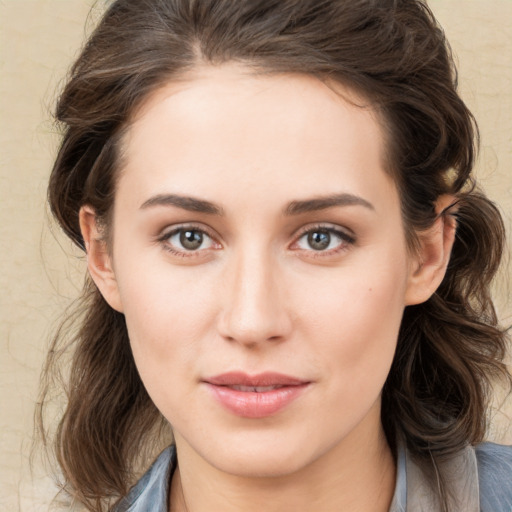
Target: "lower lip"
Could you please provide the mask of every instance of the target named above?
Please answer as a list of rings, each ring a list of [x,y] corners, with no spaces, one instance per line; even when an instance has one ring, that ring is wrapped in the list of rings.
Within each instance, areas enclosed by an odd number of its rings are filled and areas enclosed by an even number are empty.
[[[207,385],[217,400],[227,409],[240,417],[251,418],[263,418],[275,414],[283,409],[301,395],[308,385],[307,383],[299,385],[287,386],[269,391],[263,392],[248,392],[236,390],[225,386],[220,386],[207,383]]]

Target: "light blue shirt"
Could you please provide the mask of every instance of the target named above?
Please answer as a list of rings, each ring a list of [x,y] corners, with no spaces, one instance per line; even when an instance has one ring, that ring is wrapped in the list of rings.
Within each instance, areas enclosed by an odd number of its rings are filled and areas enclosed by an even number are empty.
[[[475,448],[469,446],[440,467],[447,481],[447,485],[454,500],[449,512],[512,512],[512,446],[506,446],[489,443],[483,443]],[[169,486],[173,472],[176,466],[176,451],[173,445],[162,452],[150,468],[125,497],[114,507],[113,512],[168,512],[168,500]],[[389,512],[435,512],[440,510],[437,494],[418,466],[405,448],[399,447],[397,461],[397,475],[395,491]]]

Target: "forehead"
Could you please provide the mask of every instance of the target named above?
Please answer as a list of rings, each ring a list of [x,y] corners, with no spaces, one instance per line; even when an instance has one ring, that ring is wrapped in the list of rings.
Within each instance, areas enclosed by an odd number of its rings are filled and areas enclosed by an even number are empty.
[[[160,192],[155,187],[165,187],[175,189],[194,187],[196,193],[208,195],[211,184],[230,183],[239,191],[268,193],[269,189],[286,189],[293,196],[325,194],[328,186],[345,188],[360,195],[384,181],[384,145],[381,126],[376,114],[365,99],[340,84],[326,84],[313,76],[292,74],[257,74],[240,64],[200,68],[184,80],[169,82],[148,98],[136,112],[123,139],[123,160],[120,183],[138,178],[137,189],[146,195]]]

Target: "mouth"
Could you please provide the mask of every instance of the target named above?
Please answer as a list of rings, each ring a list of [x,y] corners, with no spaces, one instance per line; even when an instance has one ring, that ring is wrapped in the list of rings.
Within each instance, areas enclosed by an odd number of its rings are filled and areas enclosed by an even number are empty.
[[[269,372],[251,376],[241,372],[229,372],[203,380],[215,400],[231,413],[244,418],[262,418],[275,415],[301,396],[305,389],[309,386],[311,382],[282,374]]]
[[[226,386],[234,390],[246,392],[251,392],[262,393],[285,387],[284,385],[270,386],[249,386],[237,385],[233,385],[231,386]]]

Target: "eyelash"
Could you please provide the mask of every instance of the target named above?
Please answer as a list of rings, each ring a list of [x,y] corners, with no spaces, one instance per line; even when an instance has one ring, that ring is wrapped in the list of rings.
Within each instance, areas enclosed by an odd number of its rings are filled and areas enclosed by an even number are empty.
[[[215,239],[215,237],[207,230],[204,227],[191,224],[192,225],[181,225],[163,233],[160,237],[157,238],[157,242],[162,244],[163,249],[175,256],[186,258],[201,256],[201,252],[208,249],[192,250],[182,249],[184,250],[176,250],[170,243],[170,239],[174,236],[183,232],[190,231],[200,233],[204,236],[205,235],[210,239],[213,245],[220,245]]]
[[[353,234],[339,228],[331,225],[318,224],[311,226],[307,226],[301,230],[292,245],[297,245],[301,239],[313,233],[318,232],[328,233],[332,236],[333,235],[341,241],[335,248],[324,250],[304,249],[297,249],[298,251],[310,253],[309,257],[319,258],[331,256],[347,251],[350,247],[356,243],[356,239]]]
[[[317,225],[304,227],[298,234],[290,247],[296,246],[304,237],[316,232],[321,232],[333,235],[341,241],[336,248],[324,250],[304,249],[299,248],[293,249],[303,253],[308,252],[310,257],[318,258],[335,255],[348,249],[352,245],[356,243],[355,237],[345,231],[333,226],[319,224]],[[176,250],[169,242],[172,237],[186,231],[191,231],[199,233],[208,237],[213,245],[218,245],[213,250],[220,248],[220,244],[210,232],[202,226],[194,225],[181,225],[163,233],[157,240],[165,250],[175,256],[186,258],[195,257],[200,257],[203,251],[211,249],[210,247],[196,250],[190,249]]]

